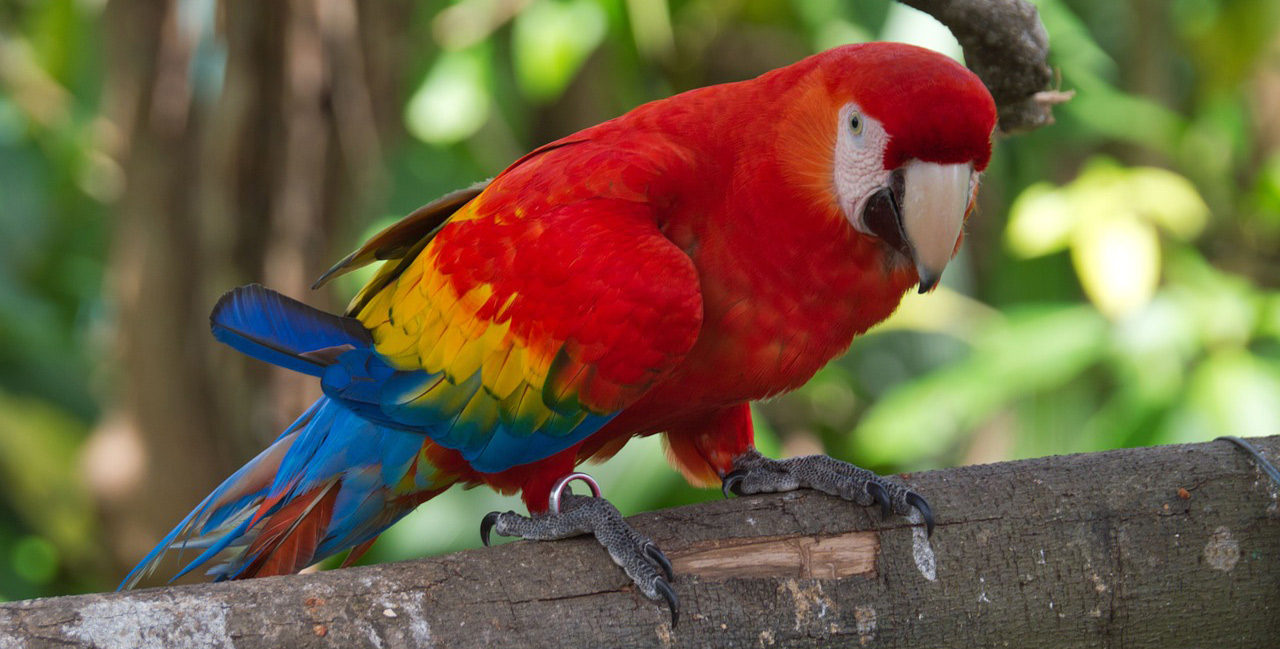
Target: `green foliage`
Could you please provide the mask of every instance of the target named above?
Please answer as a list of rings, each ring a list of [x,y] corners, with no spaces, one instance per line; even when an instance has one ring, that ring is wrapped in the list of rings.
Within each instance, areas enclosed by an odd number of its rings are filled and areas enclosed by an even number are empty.
[[[0,394],[0,492],[11,495],[0,508],[0,517],[6,517],[9,523],[0,529],[0,599],[33,597],[47,593],[46,588],[78,589],[99,587],[95,579],[105,564],[95,510],[79,469],[79,448],[85,436],[84,423],[39,400],[10,397]]]
[[[103,311],[100,293],[109,232],[103,202],[113,197],[121,182],[118,167],[99,150],[96,114],[101,71],[96,52],[95,11],[72,0],[40,3],[0,3],[0,489],[0,599],[15,599],[102,588],[105,562],[97,515],[79,473],[78,453],[98,409],[91,394],[96,336]]]

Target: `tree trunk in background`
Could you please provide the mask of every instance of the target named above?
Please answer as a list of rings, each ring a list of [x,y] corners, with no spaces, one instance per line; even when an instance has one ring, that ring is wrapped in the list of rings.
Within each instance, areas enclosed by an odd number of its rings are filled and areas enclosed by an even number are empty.
[[[219,3],[210,15],[198,15],[198,3],[113,0],[104,15],[107,76],[103,111],[118,142],[116,154],[127,173],[127,186],[117,208],[109,287],[118,316],[115,393],[103,396],[114,405],[86,451],[86,470],[103,507],[106,534],[122,567],[133,563],[214,486],[273,437],[318,394],[313,383],[266,369],[216,344],[208,334],[208,311],[224,291],[246,282],[261,281],[282,292],[325,307],[325,296],[306,296],[311,281],[336,258],[331,236],[344,224],[368,214],[383,185],[380,140],[397,134],[401,90],[398,48],[406,43],[414,5],[407,1],[360,3],[355,0],[304,0]]]

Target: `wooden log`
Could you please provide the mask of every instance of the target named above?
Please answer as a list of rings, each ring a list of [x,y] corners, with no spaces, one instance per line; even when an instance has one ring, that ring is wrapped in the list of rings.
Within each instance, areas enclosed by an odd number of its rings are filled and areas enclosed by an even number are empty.
[[[54,647],[237,647],[755,647],[1275,647],[1280,640],[1280,491],[1242,450],[1224,441],[1056,457],[926,472],[903,478],[933,503],[939,524],[931,540],[919,525],[898,517],[882,521],[879,512],[810,491],[718,501],[640,515],[629,519],[673,557],[682,607],[681,625],[672,630],[665,607],[641,597],[591,538],[542,543],[521,542],[421,560],[290,577],[34,600],[0,605],[0,649]],[[1280,455],[1280,436],[1253,441],[1268,458]]]

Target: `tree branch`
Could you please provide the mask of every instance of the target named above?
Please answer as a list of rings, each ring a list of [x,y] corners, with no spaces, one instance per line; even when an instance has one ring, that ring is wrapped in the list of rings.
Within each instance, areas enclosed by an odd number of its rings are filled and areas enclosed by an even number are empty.
[[[882,647],[965,646],[1206,646],[1271,647],[1280,629],[1280,609],[1273,602],[1280,579],[1280,532],[1277,488],[1244,452],[1225,442],[1095,453],[927,472],[906,479],[934,504],[939,526],[931,544],[910,523],[810,491],[718,501],[635,516],[631,522],[661,545],[674,560],[683,611],[680,628],[670,629],[665,607],[642,598],[592,540],[512,544],[416,561],[289,577],[0,604],[0,647],[309,647],[824,646],[832,642]],[[1280,454],[1280,436],[1254,441],[1269,458]]]
[[[1053,75],[1046,61],[1049,49],[1048,38],[1035,7],[1024,0],[899,0],[908,5],[932,15],[949,28],[963,47],[967,64],[983,80],[997,103],[1000,129],[1007,134],[1021,133],[1053,123],[1052,106],[1069,98],[1068,94],[1047,91]]]

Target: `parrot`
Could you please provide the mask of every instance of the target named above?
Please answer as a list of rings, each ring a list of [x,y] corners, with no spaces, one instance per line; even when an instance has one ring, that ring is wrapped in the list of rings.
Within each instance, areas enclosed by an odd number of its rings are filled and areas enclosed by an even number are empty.
[[[172,551],[198,552],[174,578],[204,565],[215,581],[290,574],[346,550],[349,566],[393,523],[451,486],[486,486],[520,496],[529,513],[490,512],[479,523],[485,546],[492,534],[541,541],[592,533],[644,596],[668,607],[673,627],[680,615],[671,563],[653,542],[630,526],[578,463],[609,458],[634,437],[661,435],[667,458],[691,483],[742,496],[813,488],[893,516],[913,514],[933,533],[933,512],[923,497],[897,482],[825,454],[774,460],[755,450],[750,403],[796,389],[897,308],[907,291],[932,292],[958,249],[992,150],[997,108],[978,76],[945,55],[912,45],[874,42],[836,47],[749,80],[700,88],[655,101],[535,149],[489,180],[432,201],[380,232],[322,276],[313,288],[358,267],[382,263],[342,315],[321,311],[256,284],[233,289],[218,301],[210,317],[214,337],[248,356],[318,378],[324,394],[266,448],[208,495],[125,577],[120,588],[131,588]]]

